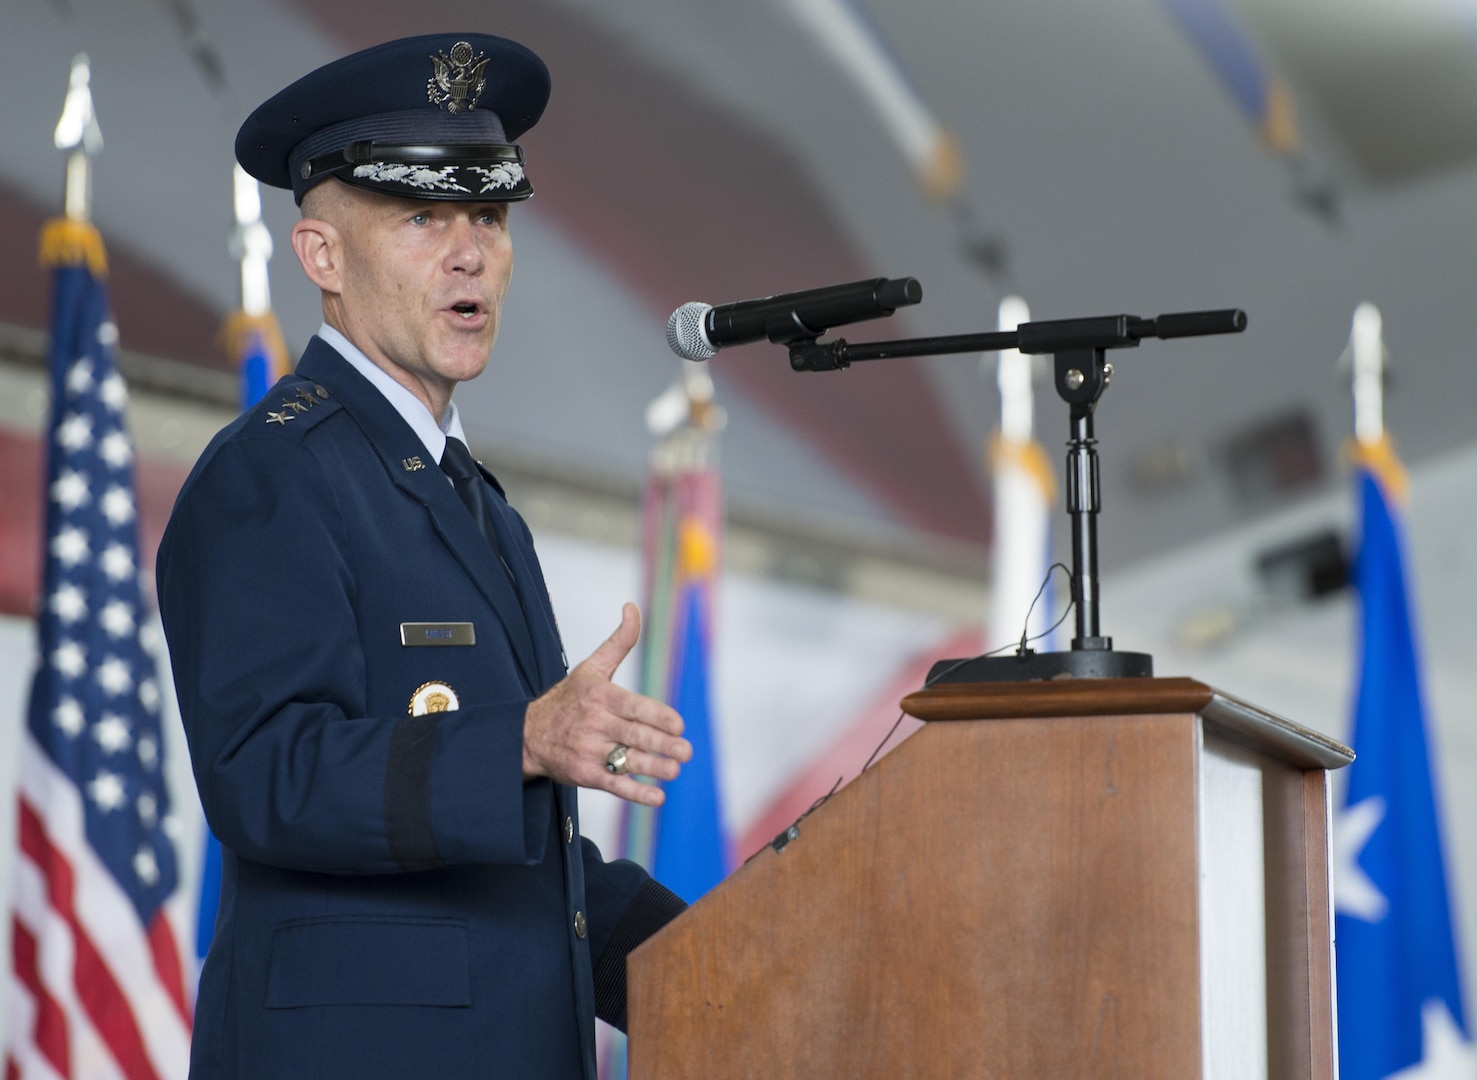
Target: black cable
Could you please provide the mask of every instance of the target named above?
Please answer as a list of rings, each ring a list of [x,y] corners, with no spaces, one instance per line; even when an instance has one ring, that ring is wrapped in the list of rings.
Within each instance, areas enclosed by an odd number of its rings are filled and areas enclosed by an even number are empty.
[[[1042,633],[1028,637],[1030,617],[1049,584],[1053,573],[1060,567],[1068,576],[1069,584],[1073,578],[1069,567],[1056,561],[1050,567],[1028,610],[1019,643],[1008,644],[979,655],[958,660],[927,680],[921,689],[927,689],[958,668],[975,660],[995,655],[1015,646],[1018,655],[1024,652],[1028,644],[1049,636],[1062,624],[1073,609],[1076,600],[1069,600],[1060,617]],[[776,836],[769,846],[779,852],[799,835],[797,825],[832,797],[842,784],[844,777],[839,777],[830,791],[820,797],[785,830]],[[859,772],[858,777],[871,767],[903,721],[906,713],[900,709],[898,718],[870,755]]]

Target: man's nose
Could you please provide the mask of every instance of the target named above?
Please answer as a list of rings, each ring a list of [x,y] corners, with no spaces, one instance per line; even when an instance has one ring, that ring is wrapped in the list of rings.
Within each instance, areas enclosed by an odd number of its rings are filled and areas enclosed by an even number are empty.
[[[479,274],[485,265],[485,255],[476,229],[468,215],[455,215],[448,230],[445,262],[447,271]]]

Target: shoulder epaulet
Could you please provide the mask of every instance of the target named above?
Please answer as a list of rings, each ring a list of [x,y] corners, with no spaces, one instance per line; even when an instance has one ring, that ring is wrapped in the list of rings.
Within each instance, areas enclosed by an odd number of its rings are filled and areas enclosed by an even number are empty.
[[[338,410],[339,406],[324,386],[297,375],[289,375],[275,384],[251,411],[252,423],[282,430],[292,429],[299,432],[313,426],[325,416]]]

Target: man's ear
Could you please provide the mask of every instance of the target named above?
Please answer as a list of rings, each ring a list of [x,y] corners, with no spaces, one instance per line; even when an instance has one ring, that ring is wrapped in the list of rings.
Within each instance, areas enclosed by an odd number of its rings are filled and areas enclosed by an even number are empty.
[[[327,221],[313,218],[304,218],[295,223],[289,235],[292,247],[305,273],[312,283],[325,293],[338,294],[342,292],[342,250],[341,237],[334,225]]]

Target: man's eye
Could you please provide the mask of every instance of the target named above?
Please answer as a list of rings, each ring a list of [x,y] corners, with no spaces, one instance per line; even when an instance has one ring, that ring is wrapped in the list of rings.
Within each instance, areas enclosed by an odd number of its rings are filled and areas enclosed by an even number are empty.
[[[430,218],[428,214],[424,213],[418,213],[408,219],[411,224],[418,225],[424,225],[429,224]]]

